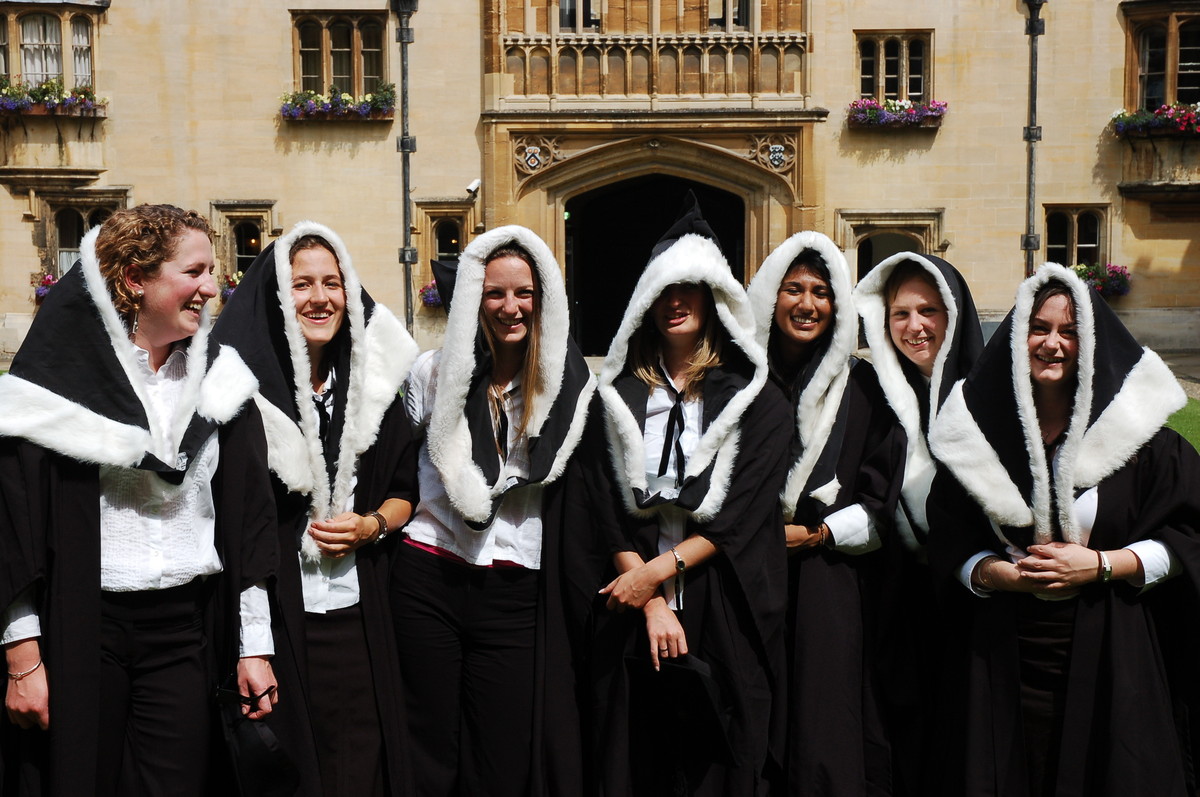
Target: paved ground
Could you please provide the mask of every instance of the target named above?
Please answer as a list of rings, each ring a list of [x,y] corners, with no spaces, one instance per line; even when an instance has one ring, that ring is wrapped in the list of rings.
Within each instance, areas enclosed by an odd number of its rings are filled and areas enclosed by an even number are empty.
[[[1176,351],[1160,351],[1159,354],[1172,369],[1189,397],[1195,399],[1200,399],[1200,350],[1180,350]]]

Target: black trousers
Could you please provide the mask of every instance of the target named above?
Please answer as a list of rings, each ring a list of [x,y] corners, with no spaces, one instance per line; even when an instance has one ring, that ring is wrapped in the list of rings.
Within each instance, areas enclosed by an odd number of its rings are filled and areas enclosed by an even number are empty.
[[[99,761],[96,794],[129,797],[145,795],[205,795],[207,791],[212,694],[205,656],[206,641],[199,602],[200,580],[172,589],[120,593],[102,592],[99,740]]]
[[[1077,600],[1045,601],[1030,595],[1019,595],[1017,604],[1018,640],[1020,660],[1021,716],[1030,781],[1030,797],[1054,797],[1063,731],[1068,674]]]
[[[382,738],[374,682],[360,604],[322,614],[305,613],[306,648],[308,657],[309,697],[323,793],[329,797],[348,795],[359,797],[383,796],[385,792],[383,773]]]
[[[538,571],[516,568],[474,568],[401,543],[392,576],[390,594],[399,647],[414,779],[419,795],[485,795],[495,797],[526,795],[529,789],[532,737]]]

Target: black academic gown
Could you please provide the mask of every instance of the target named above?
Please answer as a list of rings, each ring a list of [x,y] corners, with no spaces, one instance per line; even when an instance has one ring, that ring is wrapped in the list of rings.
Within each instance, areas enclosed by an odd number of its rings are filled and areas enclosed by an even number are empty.
[[[861,555],[847,555],[829,547],[798,551],[788,556],[788,775],[789,793],[801,795],[881,795],[890,793],[890,752],[880,716],[874,670],[879,589],[885,557],[884,549]],[[904,443],[869,364],[860,360],[853,366],[842,400],[846,422],[836,457],[836,477],[840,486],[835,501],[827,507],[810,497],[801,499],[790,522],[813,527],[838,510],[859,503],[873,515],[884,537],[895,510],[904,458]],[[839,446],[835,431],[826,445]]]
[[[19,730],[9,724],[4,731],[4,794],[74,796],[92,793],[96,779],[100,617],[100,500],[98,467],[56,454],[26,441],[5,437],[0,445],[0,605],[6,606],[31,584],[37,591],[42,631],[42,654],[49,682],[51,730]],[[239,653],[240,591],[274,576],[277,564],[274,515],[261,419],[253,403],[247,403],[237,418],[219,428],[220,460],[213,482],[216,513],[215,543],[224,571],[205,580],[203,601],[212,687],[235,671]],[[228,772],[223,740],[213,743],[212,785],[216,789]],[[214,713],[213,732],[220,734]]]
[[[980,325],[968,283],[952,264],[936,256],[903,251],[879,263],[856,285],[854,297],[880,386],[898,420],[906,451],[904,469],[892,478],[903,481],[893,534],[886,537],[878,628],[879,643],[875,660],[885,725],[892,750],[892,790],[894,797],[925,797],[925,773],[942,765],[929,739],[936,722],[936,710],[930,698],[945,675],[940,669],[948,654],[945,627],[959,622],[966,596],[952,591],[940,600],[935,596],[924,547],[928,534],[925,506],[934,469],[926,442],[929,425],[954,383],[968,373],[984,348]],[[897,267],[918,265],[936,286],[947,312],[945,335],[928,380],[897,351],[889,332],[887,284]]]
[[[689,521],[685,535],[700,534],[719,549],[707,562],[687,568],[684,609],[677,614],[686,634],[690,655],[710,665],[725,706],[730,756],[720,752],[721,743],[681,705],[669,705],[665,715],[657,708],[664,682],[651,669],[644,615],[640,612],[614,613],[604,607],[604,596],[595,599],[595,636],[591,660],[594,694],[592,707],[597,734],[592,743],[599,793],[610,795],[671,793],[672,764],[678,763],[690,794],[762,795],[774,787],[782,770],[785,570],[779,501],[789,440],[778,432],[791,424],[788,404],[776,386],[767,383],[738,422],[741,435],[725,501],[716,516],[705,524]],[[595,405],[585,458],[591,465],[590,529],[602,554],[591,561],[605,565],[599,587],[615,578],[611,556],[618,551],[636,551],[646,562],[657,555],[658,520],[629,515],[624,509],[603,434],[603,404]],[[647,387],[627,373],[614,383],[622,395],[637,396],[630,406],[644,428]],[[704,428],[724,404],[710,389],[724,375],[711,372],[705,387]]]
[[[310,508],[307,496],[290,491],[272,474],[272,489],[279,515],[277,538],[281,556],[279,574],[272,599],[272,622],[276,648],[273,667],[280,684],[281,699],[267,720],[301,772],[300,794],[321,794],[321,782],[308,700],[309,686],[303,597],[297,548],[300,537],[307,528]],[[385,775],[389,795],[412,794],[407,757],[399,667],[387,591],[392,553],[401,536],[396,534],[380,543],[362,546],[354,552],[360,592],[360,601],[384,749]],[[416,447],[402,400],[398,397],[385,414],[376,443],[360,457],[353,511],[362,514],[376,509],[391,497],[416,503]]]
[[[1145,538],[1164,542],[1181,562],[1183,574],[1144,593],[1124,582],[1088,584],[1076,600],[1056,794],[1060,797],[1161,797],[1195,795],[1196,686],[1200,563],[1200,455],[1173,431],[1163,429],[1138,451],[1133,461],[1099,483],[1097,519],[1088,546],[1111,551]],[[1016,617],[1018,602],[1033,597],[1001,592],[973,600],[967,636],[970,657],[955,664],[964,669],[967,692],[955,701],[966,709],[944,726],[939,744],[945,764],[937,794],[1022,797],[1029,793],[1021,726]],[[956,570],[972,555],[985,549],[1006,555],[987,518],[949,472],[940,470],[930,495],[930,565],[947,589],[965,590],[955,579]]]

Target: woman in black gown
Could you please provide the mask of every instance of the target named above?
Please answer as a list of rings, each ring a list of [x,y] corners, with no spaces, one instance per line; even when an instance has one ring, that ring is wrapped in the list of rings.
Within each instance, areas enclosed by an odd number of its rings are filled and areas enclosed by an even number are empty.
[[[952,663],[966,671],[964,725],[945,727],[948,757],[964,746],[965,771],[945,794],[1044,795],[1194,795],[1192,718],[1195,714],[1196,587],[1200,580],[1200,460],[1192,446],[1161,424],[1186,401],[1177,381],[1156,354],[1139,346],[1109,307],[1070,270],[1048,263],[1019,287],[1016,304],[965,381],[955,386],[930,430],[931,450],[941,465],[929,496],[930,562],[937,578],[974,594],[968,636],[969,660]]]

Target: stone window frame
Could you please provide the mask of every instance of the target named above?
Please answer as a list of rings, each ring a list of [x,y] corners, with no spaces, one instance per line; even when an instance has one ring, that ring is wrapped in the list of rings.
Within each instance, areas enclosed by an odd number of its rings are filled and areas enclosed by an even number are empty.
[[[375,91],[378,86],[388,82],[388,17],[386,12],[341,10],[335,11],[304,10],[292,12],[294,86],[297,91],[313,90],[320,94],[325,94],[333,83],[333,56],[331,26],[340,23],[350,24],[352,33],[350,67],[350,87],[338,87],[340,91],[358,97]],[[314,23],[320,27],[320,77],[313,83],[306,84],[301,45],[301,28],[310,23]],[[363,24],[378,25],[380,36],[378,74],[366,75],[364,56]]]
[[[275,199],[223,199],[210,201],[210,225],[213,231],[214,249],[218,263],[217,276],[231,276],[237,273],[237,241],[235,231],[238,225],[247,222],[256,224],[261,232],[260,251],[266,247],[268,239],[280,236],[283,231],[275,216]]]
[[[1044,217],[1044,254],[1047,262],[1056,262],[1068,267],[1091,260],[1080,258],[1080,219],[1090,216],[1096,219],[1096,240],[1094,244],[1083,244],[1082,246],[1095,249],[1095,262],[1102,265],[1107,262],[1109,242],[1109,205],[1101,203],[1067,204],[1054,203],[1043,205]],[[1052,243],[1051,236],[1052,216],[1063,215],[1068,222],[1066,227],[1067,239],[1061,243]],[[1061,257],[1051,254],[1052,249],[1063,249],[1068,257]]]
[[[415,216],[413,222],[414,241],[419,251],[418,263],[414,264],[413,273],[416,284],[414,291],[432,280],[432,271],[428,261],[439,259],[437,236],[438,223],[451,219],[459,225],[459,255],[464,250],[474,236],[484,231],[477,214],[476,195],[466,197],[445,197],[414,200]]]
[[[59,69],[56,76],[67,90],[86,86],[96,90],[98,35],[103,9],[80,8],[78,4],[27,3],[0,6],[0,47],[4,51],[0,60],[0,76],[13,80],[19,77],[24,80],[23,69],[23,49],[25,45],[21,30],[21,21],[31,16],[44,16],[59,21]],[[80,46],[74,43],[74,23],[78,20],[87,21],[89,29],[89,40],[86,47],[89,70],[87,82],[79,82],[75,67],[78,59]]]
[[[1125,0],[1120,6],[1126,20],[1126,54],[1125,107],[1132,109],[1155,110],[1161,104],[1173,104],[1180,101],[1193,102],[1200,100],[1200,61],[1192,62],[1196,67],[1189,72],[1195,76],[1192,96],[1180,100],[1178,93],[1181,61],[1180,29],[1185,26],[1196,26],[1200,34],[1200,3],[1193,0]],[[1146,35],[1153,30],[1163,31],[1165,38],[1165,58],[1161,101],[1156,97],[1146,97],[1143,49]]]
[[[950,247],[950,242],[943,235],[944,208],[906,210],[880,209],[836,209],[835,214],[835,242],[843,252],[857,248],[858,244],[865,238],[882,233],[893,233],[906,236],[919,243],[922,252],[941,255]]]
[[[858,64],[859,86],[858,97],[874,99],[881,102],[888,99],[901,100],[911,99],[915,102],[928,102],[934,98],[933,87],[933,30],[856,30],[855,56]],[[919,43],[922,49],[920,74],[916,76],[920,80],[921,88],[919,93],[913,91],[912,75],[913,43]],[[895,80],[896,86],[894,91],[888,91],[888,80],[892,79],[887,70],[885,51],[890,44],[897,48]],[[875,49],[868,66],[864,48],[869,45]],[[868,80],[871,85],[870,91],[866,91]]]

